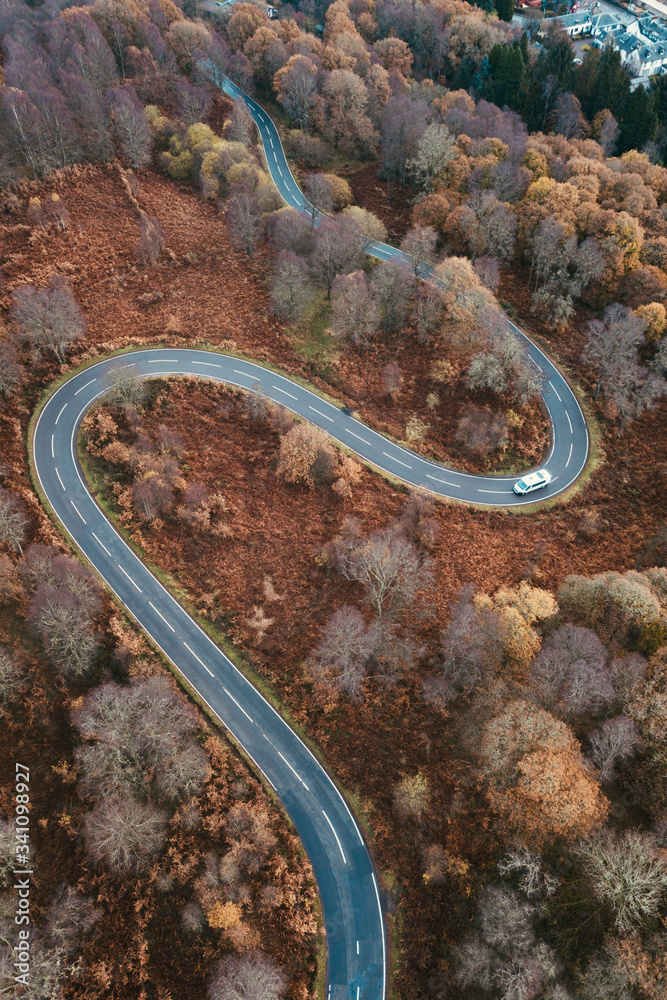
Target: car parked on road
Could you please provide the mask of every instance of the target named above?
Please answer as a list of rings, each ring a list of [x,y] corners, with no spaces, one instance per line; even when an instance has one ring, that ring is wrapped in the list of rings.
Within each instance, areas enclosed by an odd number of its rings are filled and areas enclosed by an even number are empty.
[[[552,478],[551,474],[546,471],[538,471],[525,476],[514,485],[513,490],[516,494],[523,495],[545,487],[551,482]]]

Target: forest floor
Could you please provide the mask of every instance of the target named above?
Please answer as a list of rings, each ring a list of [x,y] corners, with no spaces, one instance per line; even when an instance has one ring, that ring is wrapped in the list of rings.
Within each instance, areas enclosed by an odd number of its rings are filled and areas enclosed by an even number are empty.
[[[305,1000],[315,979],[318,948],[316,895],[312,870],[284,812],[271,800],[238,751],[200,714],[198,741],[208,756],[211,773],[197,800],[196,822],[184,822],[187,805],[170,821],[167,845],[162,857],[141,874],[121,877],[91,865],[83,846],[83,831],[89,806],[77,793],[75,752],[78,742],[69,714],[91,688],[85,681],[66,683],[45,657],[25,621],[26,600],[0,606],[0,641],[22,665],[29,681],[23,695],[10,712],[3,712],[0,728],[0,816],[12,815],[15,762],[24,766],[30,773],[30,839],[34,860],[31,887],[31,919],[38,927],[64,885],[76,886],[95,903],[100,915],[78,956],[81,971],[66,984],[63,995],[70,1000],[110,999],[135,1000],[139,994],[149,1000],[175,995],[201,1000],[208,996],[206,986],[212,964],[230,952],[230,941],[205,923],[199,931],[187,933],[181,924],[181,911],[201,890],[201,875],[208,859],[224,854],[228,844],[225,815],[232,806],[243,801],[267,815],[271,831],[276,835],[278,850],[258,874],[246,878],[248,896],[243,913],[248,935],[288,973],[290,1000]],[[107,600],[97,622],[103,647],[95,682],[139,680],[169,672],[134,625]],[[278,902],[273,908],[257,906],[264,885],[274,885]],[[121,645],[130,661],[127,674],[114,652]]]
[[[451,503],[436,506],[440,535],[431,552],[437,589],[430,603],[432,614],[419,628],[416,637],[429,651],[421,666],[391,688],[370,682],[364,702],[324,706],[303,663],[319,641],[322,625],[340,605],[360,602],[357,587],[325,572],[316,558],[323,545],[336,534],[347,514],[359,518],[365,532],[384,527],[401,516],[408,494],[366,469],[350,500],[340,500],[329,487],[291,487],[275,477],[279,439],[268,423],[256,423],[245,416],[242,394],[218,385],[173,379],[160,408],[143,416],[142,429],[152,438],[161,422],[198,445],[186,447],[187,482],[203,484],[210,494],[222,493],[228,505],[225,519],[231,535],[225,540],[192,530],[170,517],[151,529],[136,520],[129,525],[133,537],[152,562],[175,580],[201,614],[221,627],[251,665],[268,682],[318,748],[367,821],[376,858],[397,909],[398,927],[411,928],[400,941],[398,995],[407,1000],[416,999],[447,956],[443,943],[452,940],[460,923],[468,919],[468,894],[477,880],[482,881],[494,847],[486,830],[489,818],[482,806],[460,810],[461,794],[468,786],[470,772],[460,747],[453,744],[452,720],[430,707],[421,696],[421,683],[434,669],[451,602],[461,584],[472,582],[485,592],[526,579],[555,591],[565,575],[628,568],[657,523],[649,508],[627,493],[605,508],[608,515],[616,511],[615,521],[587,540],[577,531],[583,510],[577,505],[517,517],[501,511],[478,511]],[[422,772],[433,792],[431,819],[425,828],[399,820],[393,809],[393,792],[399,780]],[[457,864],[447,889],[424,885],[424,857],[433,846],[442,847]],[[586,488],[587,503],[601,502],[612,483]],[[113,478],[96,480],[111,504]],[[618,516],[631,505],[633,516],[622,529]],[[621,476],[607,464],[601,475]]]
[[[326,576],[314,558],[320,546],[336,534],[346,514],[359,518],[367,532],[400,516],[407,494],[366,469],[350,500],[340,500],[330,489],[287,486],[275,478],[277,435],[242,417],[237,394],[216,385],[176,381],[169,392],[169,412],[159,418],[198,446],[187,449],[188,478],[226,496],[232,537],[224,541],[170,528],[144,534],[144,551],[186,588],[196,606],[209,609],[310,734],[343,786],[356,794],[371,824],[378,865],[389,873],[400,920],[409,931],[402,939],[397,995],[406,1000],[418,997],[446,957],[443,943],[469,915],[470,878],[462,867],[447,889],[423,884],[423,855],[429,844],[440,844],[483,876],[490,843],[469,831],[486,827],[485,810],[461,812],[459,790],[469,779],[445,717],[427,706],[420,694],[421,677],[436,667],[428,664],[393,688],[372,688],[361,706],[343,702],[326,713],[317,701],[301,665],[319,639],[321,625],[340,604],[356,600],[354,586]],[[188,189],[150,171],[141,174],[140,205],[164,225],[169,250],[164,263],[144,271],[134,262],[138,223],[114,169],[74,168],[48,184],[30,186],[33,193],[57,190],[71,213],[71,229],[58,235],[28,229],[24,211],[4,217],[2,305],[7,307],[11,290],[23,281],[43,285],[51,273],[68,273],[89,325],[85,338],[71,353],[70,366],[119,347],[160,342],[175,346],[209,343],[267,361],[305,378],[359,411],[361,417],[398,437],[412,411],[430,419],[420,399],[427,387],[428,352],[409,343],[378,346],[369,356],[341,350],[337,364],[323,370],[297,353],[288,332],[271,315],[267,294],[269,255],[261,250],[251,261],[230,247],[220,216]],[[662,523],[667,465],[667,441],[659,423],[667,408],[634,423],[617,441],[614,424],[598,406],[606,461],[572,503],[524,512],[477,510],[452,503],[437,504],[440,534],[433,551],[437,587],[430,618],[419,635],[434,657],[451,601],[462,583],[472,582],[485,592],[526,579],[555,591],[566,574],[631,568]],[[21,406],[0,413],[0,434],[6,486],[23,495],[35,519],[33,540],[48,541],[55,536],[30,487],[25,450],[26,423],[43,387],[64,368],[36,358]],[[421,770],[428,776],[434,799],[431,824],[418,832],[396,820],[391,801],[396,781]],[[380,392],[380,370],[387,360],[399,360],[406,386],[394,405]],[[158,289],[164,297],[157,305],[143,306],[140,296]],[[443,411],[441,441],[451,434],[454,418]],[[584,514],[597,525],[593,532],[581,530]],[[259,639],[258,617],[271,620]],[[563,356],[568,345],[554,341]]]

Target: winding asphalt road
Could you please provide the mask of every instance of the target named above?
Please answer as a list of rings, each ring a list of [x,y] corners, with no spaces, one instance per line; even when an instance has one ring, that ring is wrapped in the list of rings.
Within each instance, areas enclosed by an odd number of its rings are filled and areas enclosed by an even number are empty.
[[[196,375],[259,392],[317,425],[366,461],[409,484],[449,498],[481,505],[523,506],[562,492],[580,475],[588,455],[588,431],[578,402],[562,375],[530,340],[513,326],[545,380],[544,400],[552,422],[552,445],[545,465],[554,479],[538,496],[517,497],[511,490],[516,477],[474,476],[455,471],[412,453],[365,426],[348,413],[287,378],[253,363],[214,352],[186,349],[145,349],[101,362],[71,377],[47,400],[38,419],[31,444],[37,475],[44,493],[59,520],[105,583],[244,749],[275,790],[293,822],[313,866],[322,903],[327,939],[327,1000],[385,1000],[387,971],[385,930],[377,875],[360,829],[336,785],[303,742],[145,566],[110,523],[86,486],[77,458],[77,431],[85,412],[106,392],[111,368],[130,368],[137,376]],[[286,203],[303,212],[310,209],[290,172],[277,131],[265,111],[227,79],[222,84],[229,95],[243,97],[258,127],[271,174]],[[379,259],[410,258],[387,244],[372,244],[368,252]]]
[[[378,881],[363,836],[344,799],[331,778],[302,741],[132,551],[93,499],[77,462],[77,430],[86,411],[109,388],[106,376],[110,368],[127,367],[143,378],[180,374],[203,376],[251,388],[260,376],[270,398],[291,403],[297,386],[258,367],[213,353],[156,349],[136,352],[98,363],[67,380],[47,401],[36,424],[32,444],[35,468],[45,496],[69,535],[111,590],[226,727],[271,784],[293,822],[313,867],[322,903],[327,940],[327,997],[331,1000],[384,1000],[386,989],[386,944]],[[311,395],[312,403],[322,406],[319,397]]]
[[[546,488],[522,498],[516,496],[512,489],[517,477],[479,477],[447,470],[395,447],[378,450],[378,439],[365,432],[366,443],[358,436],[351,439],[353,428],[343,428],[343,443],[355,449],[365,458],[412,485],[432,490],[440,495],[484,505],[523,505],[552,497],[566,490],[579,476],[586,464],[589,450],[588,430],[582,410],[569,384],[549,359],[503,312],[501,318],[518,338],[524,351],[539,372],[543,387],[542,397],[551,421],[551,446],[546,463],[540,466],[551,473],[552,481]],[[269,172],[286,205],[309,215],[313,208],[301,191],[290,170],[279,134],[271,118],[261,106],[226,76],[216,73],[211,66],[209,71],[214,82],[230,97],[244,101],[257,127]],[[389,244],[374,242],[365,251],[375,259],[402,261],[414,267],[414,258]],[[335,436],[335,422],[328,416],[325,421],[314,420]],[[433,270],[424,264],[419,269],[420,276],[428,280]],[[311,412],[303,414],[313,421]]]

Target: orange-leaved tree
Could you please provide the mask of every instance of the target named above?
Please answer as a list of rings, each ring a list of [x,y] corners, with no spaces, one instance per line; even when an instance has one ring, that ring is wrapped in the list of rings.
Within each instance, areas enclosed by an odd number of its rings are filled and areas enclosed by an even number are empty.
[[[572,838],[586,835],[606,819],[608,803],[584,762],[580,747],[568,726],[550,714],[522,700],[512,702],[486,725],[482,739],[480,759],[483,773],[488,782],[487,798],[498,819],[498,826],[503,836],[517,838],[531,847],[540,848],[557,837]]]

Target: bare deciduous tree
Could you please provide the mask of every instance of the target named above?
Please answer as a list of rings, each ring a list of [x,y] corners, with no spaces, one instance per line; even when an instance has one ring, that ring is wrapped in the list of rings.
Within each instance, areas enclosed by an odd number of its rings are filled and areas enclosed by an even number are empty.
[[[413,270],[405,263],[393,260],[381,262],[373,273],[372,284],[376,298],[381,309],[383,329],[391,333],[399,330],[406,320],[409,312],[412,298],[415,290],[416,280]]]
[[[140,104],[131,85],[126,83],[123,87],[113,88],[110,92],[110,112],[113,131],[122,154],[134,169],[147,166],[151,159],[153,140],[153,136]]]
[[[105,799],[85,816],[85,840],[87,853],[94,863],[105,865],[114,873],[126,873],[141,870],[162,848],[166,837],[167,814],[153,804],[140,802],[130,798],[113,797]]]
[[[345,605],[332,615],[324,629],[319,646],[309,659],[309,668],[315,678],[354,698],[359,697],[370,659],[374,653],[375,637],[372,626],[368,626],[358,609]]]
[[[262,421],[267,418],[269,411],[268,403],[264,396],[262,383],[258,379],[244,396],[244,412],[251,420]]]
[[[61,886],[48,911],[45,924],[45,932],[48,939],[59,953],[70,956],[81,944],[81,937],[89,931],[101,915],[101,911],[95,908],[94,903],[77,888],[65,885]]]
[[[292,208],[284,208],[272,215],[269,221],[269,234],[272,242],[278,252],[288,250],[303,258],[308,258],[312,252],[314,243],[313,231],[306,217]]]
[[[585,137],[589,132],[589,126],[583,113],[579,99],[573,93],[563,93],[556,100],[553,111],[553,126],[555,131],[569,139]]]
[[[433,700],[446,702],[461,695],[466,696],[471,692],[485,675],[499,665],[502,660],[506,638],[506,629],[499,611],[490,607],[477,607],[473,602],[474,589],[470,584],[460,589],[453,611],[452,620],[443,634],[442,656],[443,660],[443,673],[437,682],[429,685]]]
[[[315,234],[315,245],[311,260],[311,271],[316,280],[326,288],[328,300],[330,298],[333,281],[337,275],[348,273],[358,268],[362,254],[363,239],[358,226],[353,220],[344,217],[335,222],[322,220]]]
[[[98,650],[98,644],[91,630],[92,623],[89,615],[81,606],[75,595],[67,589],[60,590],[43,583],[37,588],[30,606],[29,616],[52,660],[63,673],[78,676],[85,675],[92,665]]]
[[[544,871],[542,857],[521,846],[502,858],[498,863],[498,871],[505,877],[517,876],[519,880],[519,889],[529,899],[551,897],[557,890],[559,883],[558,878]]]
[[[95,688],[74,715],[74,721],[82,736],[91,741],[77,751],[77,763],[81,773],[80,785],[82,792],[95,798],[117,795],[145,795],[154,788],[159,795],[175,800],[196,794],[208,775],[207,754],[192,741],[198,725],[196,715],[174,688],[167,678],[158,676],[132,686],[121,686],[111,683]]]
[[[417,334],[417,339],[422,345],[429,342],[433,334],[437,332],[443,322],[445,311],[445,303],[442,290],[432,283],[427,281],[418,288],[415,298],[413,310],[413,320]]]
[[[324,173],[314,173],[306,176],[304,185],[305,193],[310,203],[311,225],[313,227],[319,214],[330,214],[333,208],[333,188],[331,180]]]
[[[367,600],[373,608],[379,622],[398,620],[405,610],[414,604],[420,592],[428,589],[432,584],[433,579],[431,559],[420,554],[412,543],[390,529],[374,533],[357,545],[343,558],[340,571],[348,579],[358,581],[364,586]]]
[[[427,126],[420,139],[416,155],[407,165],[417,184],[427,192],[432,189],[436,181],[442,174],[447,164],[453,160],[456,154],[456,145],[455,140],[445,125],[434,123]]]
[[[577,853],[597,899],[610,910],[617,930],[624,934],[633,934],[650,920],[656,917],[667,893],[667,862],[663,852],[657,851],[654,839],[650,835],[627,830],[621,837],[609,830],[604,830],[580,843]]]
[[[537,368],[521,348],[517,338],[510,330],[499,331],[494,344],[486,351],[476,354],[473,358],[469,368],[466,383],[471,390],[486,389],[501,395],[507,393],[522,406],[539,394],[541,387],[540,377]]]
[[[66,349],[84,334],[86,327],[82,314],[66,278],[55,274],[50,280],[48,285],[39,291],[32,285],[23,286],[15,290],[12,294],[11,316],[23,332],[28,340],[38,350],[50,350],[60,363],[64,363]]]
[[[305,54],[294,53],[289,59],[285,65],[280,68],[274,77],[273,86],[277,95],[277,99],[290,119],[297,123],[302,130],[307,129],[311,114],[318,102],[318,92],[317,83],[318,69],[316,63]]]
[[[159,220],[142,213],[140,220],[140,237],[135,248],[135,252],[138,262],[145,266],[156,263],[162,254],[166,240],[164,230]]]
[[[244,248],[249,258],[255,249],[262,230],[260,205],[257,196],[251,187],[245,184],[237,184],[232,186],[227,204],[225,215],[233,243]]]
[[[135,508],[142,518],[148,523],[159,517],[170,509],[174,500],[174,489],[167,477],[158,472],[146,478],[139,476],[134,480],[132,487],[132,497]]]
[[[456,438],[469,450],[487,454],[506,447],[509,441],[507,422],[501,414],[494,413],[487,407],[482,408],[471,406],[466,408],[457,425]]]
[[[477,275],[483,286],[487,288],[494,293],[497,291],[500,280],[500,270],[498,262],[493,256],[483,255],[476,260],[474,266]]]
[[[119,364],[109,369],[106,378],[109,388],[106,394],[106,401],[108,405],[125,410],[138,407],[143,403],[146,393],[145,383],[131,368]]]
[[[413,268],[416,277],[424,269],[424,265],[428,266],[434,264],[436,257],[436,248],[438,237],[437,231],[429,226],[417,226],[407,231],[400,244],[402,250],[413,258]]]
[[[10,655],[6,649],[0,646],[0,701],[5,702],[10,702],[26,687],[26,680],[22,668]]]
[[[233,103],[232,112],[225,129],[225,137],[234,142],[240,142],[248,148],[252,143],[255,133],[255,128],[254,123],[245,103],[242,98],[236,98]]]
[[[555,710],[569,717],[601,712],[613,702],[614,690],[607,664],[607,655],[604,645],[592,630],[567,623],[555,630],[544,643],[531,668],[530,683],[538,699],[547,710]]]
[[[209,1000],[280,1000],[284,995],[287,983],[286,977],[270,958],[260,952],[256,951],[243,956],[230,956],[218,964],[214,972],[209,988]]]
[[[460,227],[469,247],[473,263],[480,254],[487,254],[498,260],[508,260],[513,256],[517,223],[515,213],[489,192],[479,190],[463,206],[460,218]]]
[[[203,122],[207,119],[211,103],[211,98],[206,88],[194,85],[182,76],[176,87],[176,109],[178,117],[185,125],[189,126],[196,123]]]
[[[355,345],[367,344],[376,335],[379,325],[379,311],[374,297],[363,272],[356,271],[348,275],[338,275],[333,282],[332,291],[333,330],[340,336],[346,337]]]
[[[477,929],[465,939],[457,949],[457,978],[462,986],[494,993],[503,1000],[532,1000],[541,994],[546,985],[557,977],[558,968],[555,955],[545,943],[537,940],[533,926],[536,914],[535,908],[507,889],[491,886],[484,890],[478,902],[476,918]]]
[[[293,322],[298,321],[305,313],[312,299],[312,293],[309,280],[307,263],[304,258],[299,256],[290,250],[282,250],[278,256],[275,267],[271,289],[271,298],[272,306],[277,315],[286,320]]]
[[[403,376],[400,368],[395,361],[391,361],[382,369],[382,386],[385,393],[393,399],[399,394],[404,382]]]
[[[23,367],[18,361],[18,355],[14,345],[6,341],[0,341],[0,397],[6,399],[11,396],[21,383],[23,378],[24,371]]]
[[[30,522],[19,499],[12,493],[0,486],[0,541],[8,545],[15,551],[22,555],[28,526]]]
[[[639,654],[633,653],[628,653],[615,658],[609,667],[616,696],[623,709],[628,709],[646,678],[647,670],[647,660]]]
[[[617,436],[620,437],[626,425],[652,408],[656,401],[667,394],[667,381],[655,372],[649,371],[638,364],[630,362],[622,368],[617,369],[610,390],[621,417]]]
[[[593,398],[597,398],[602,387],[613,392],[627,367],[636,360],[637,347],[643,338],[644,326],[643,320],[627,307],[617,304],[612,304],[605,309],[603,320],[592,320],[588,325],[586,346],[581,358],[597,370],[598,378]]]
[[[620,133],[618,124],[612,113],[607,109],[603,109],[595,115],[592,124],[592,130],[593,136],[601,146],[606,157],[613,156]]]
[[[633,720],[626,716],[620,716],[605,720],[601,727],[589,736],[591,750],[590,757],[599,769],[599,777],[602,784],[612,783],[616,774],[616,766],[627,761],[637,752],[641,745],[641,740]]]

